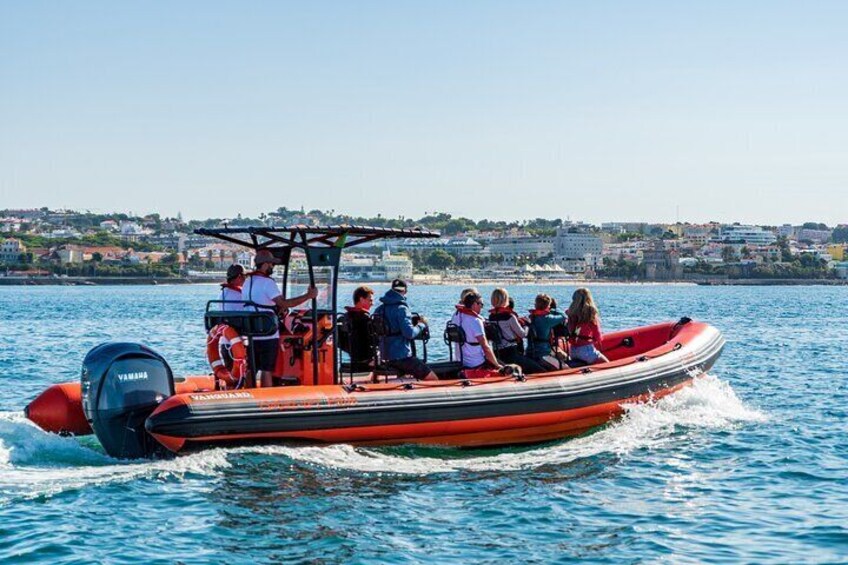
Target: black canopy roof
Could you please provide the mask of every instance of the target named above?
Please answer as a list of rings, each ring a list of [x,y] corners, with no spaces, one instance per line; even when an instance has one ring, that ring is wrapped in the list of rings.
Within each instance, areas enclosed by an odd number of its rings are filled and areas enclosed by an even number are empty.
[[[194,230],[196,234],[208,236],[254,249],[288,247],[302,248],[325,247],[349,248],[379,239],[396,238],[440,238],[440,233],[417,228],[405,228],[401,229],[351,225],[315,226],[295,225],[293,226],[258,226],[215,228],[202,228]]]

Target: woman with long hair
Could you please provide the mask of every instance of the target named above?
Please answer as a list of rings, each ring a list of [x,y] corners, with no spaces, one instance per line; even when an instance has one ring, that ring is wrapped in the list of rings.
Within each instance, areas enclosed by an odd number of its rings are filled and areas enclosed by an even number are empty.
[[[567,311],[567,325],[571,347],[570,352],[572,358],[580,360],[588,364],[603,363],[610,361],[598,348],[602,340],[599,311],[595,304],[590,291],[586,288],[578,288],[573,294],[571,304]]]

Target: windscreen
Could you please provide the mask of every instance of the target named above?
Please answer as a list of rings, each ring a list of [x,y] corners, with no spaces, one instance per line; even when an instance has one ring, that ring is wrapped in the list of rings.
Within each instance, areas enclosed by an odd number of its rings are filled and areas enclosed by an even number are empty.
[[[286,298],[293,298],[307,292],[310,282],[309,273],[305,258],[301,256],[296,258],[293,256],[290,263],[286,293]],[[315,285],[318,291],[317,306],[318,310],[332,310],[332,287],[334,276],[334,267],[326,266],[313,267]],[[296,308],[298,310],[311,308],[311,300]]]

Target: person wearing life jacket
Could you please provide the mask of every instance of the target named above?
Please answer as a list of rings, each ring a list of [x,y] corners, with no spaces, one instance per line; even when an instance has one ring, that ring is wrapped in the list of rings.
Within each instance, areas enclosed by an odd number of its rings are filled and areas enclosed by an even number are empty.
[[[517,348],[518,353],[526,356],[526,350],[525,343],[523,340],[519,342],[516,342]],[[514,312],[515,312],[515,300],[511,295],[508,299],[508,308]],[[519,322],[521,323],[522,327],[527,328],[529,325],[529,319],[522,317],[518,317]]]
[[[396,370],[403,374],[409,374],[420,380],[438,380],[437,375],[422,361],[413,355],[411,341],[421,335],[427,325],[426,321],[423,317],[414,325],[411,312],[406,302],[407,285],[405,281],[396,279],[391,282],[391,287],[380,300],[381,304],[374,312],[375,317],[382,317],[387,333],[380,337],[380,349],[382,358],[387,366]]]
[[[360,286],[353,292],[353,299],[354,305],[345,307],[346,313],[344,314],[348,331],[346,337],[347,343],[341,344],[346,346],[345,350],[349,355],[353,371],[362,371],[371,368],[373,357],[370,323],[371,317],[370,311],[373,304],[373,289],[367,286]]]
[[[280,289],[272,277],[274,265],[281,264],[281,260],[273,255],[269,250],[262,249],[256,252],[255,261],[256,270],[248,274],[242,289],[242,298],[245,302],[245,310],[266,311],[273,309],[280,313],[297,306],[317,296],[317,289],[313,286],[303,295],[288,299],[283,298]],[[270,387],[273,383],[273,372],[275,368],[277,356],[280,349],[279,334],[278,328],[272,336],[255,336],[252,341],[255,362],[256,377],[261,383],[261,387]]]
[[[525,374],[531,374],[545,372],[545,368],[534,360],[522,354],[519,348],[519,343],[523,347],[523,340],[527,337],[528,329],[522,325],[518,316],[509,305],[510,298],[506,289],[498,288],[492,292],[491,303],[493,307],[489,312],[489,322],[498,326],[500,336],[493,345],[501,362],[508,364],[515,364],[520,366]]]
[[[491,345],[488,340],[485,331],[484,320],[481,315],[484,304],[481,295],[476,292],[471,292],[464,297],[463,304],[456,307],[456,316],[465,335],[465,342],[461,345],[462,351],[461,357],[463,368],[472,369],[482,368],[499,370],[503,367],[495,355]]]
[[[551,370],[557,369],[560,367],[552,361],[551,335],[553,328],[566,323],[566,316],[559,312],[551,309],[552,298],[546,294],[538,294],[535,299],[535,308],[530,311],[530,333],[528,339],[528,349],[527,356]]]
[[[244,304],[242,301],[242,287],[245,281],[245,270],[243,266],[239,264],[234,264],[227,268],[226,279],[226,283],[221,283],[221,310],[226,311],[240,311],[244,309]]]
[[[449,322],[458,326],[460,325],[459,312],[459,308],[463,306],[463,303],[466,296],[473,293],[480,294],[475,287],[470,287],[462,290],[461,292],[459,301],[455,306],[455,310]],[[460,350],[461,344],[455,342],[453,345],[454,350],[453,353],[454,358],[458,359],[460,356]]]
[[[598,350],[602,337],[599,312],[588,288],[578,288],[573,294],[571,304],[567,311],[567,323],[570,347],[570,354],[573,359],[577,359],[589,364],[604,363],[610,360]]]

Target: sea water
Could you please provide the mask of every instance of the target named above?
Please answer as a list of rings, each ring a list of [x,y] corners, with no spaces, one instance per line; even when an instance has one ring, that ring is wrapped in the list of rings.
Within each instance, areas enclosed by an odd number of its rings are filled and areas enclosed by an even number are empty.
[[[848,562],[847,287],[706,287],[663,285],[594,286],[607,331],[689,316],[712,323],[724,333],[728,344],[711,374],[688,388],[652,404],[629,406],[623,418],[582,437],[527,447],[469,450],[435,447],[269,446],[214,449],[169,460],[124,462],[107,457],[93,437],[71,438],[45,434],[22,417],[21,409],[49,384],[77,379],[82,358],[91,347],[108,340],[140,341],[163,353],[177,374],[207,372],[202,312],[215,286],[131,287],[0,287],[0,561],[7,563],[501,563],[520,562],[827,563]],[[412,308],[428,316],[434,331],[428,354],[439,359],[448,353],[438,336],[462,288],[412,286],[408,295]],[[550,292],[565,306],[574,287],[517,286],[510,289],[521,310],[527,310],[537,292]],[[347,297],[354,287],[344,286],[339,297]]]

